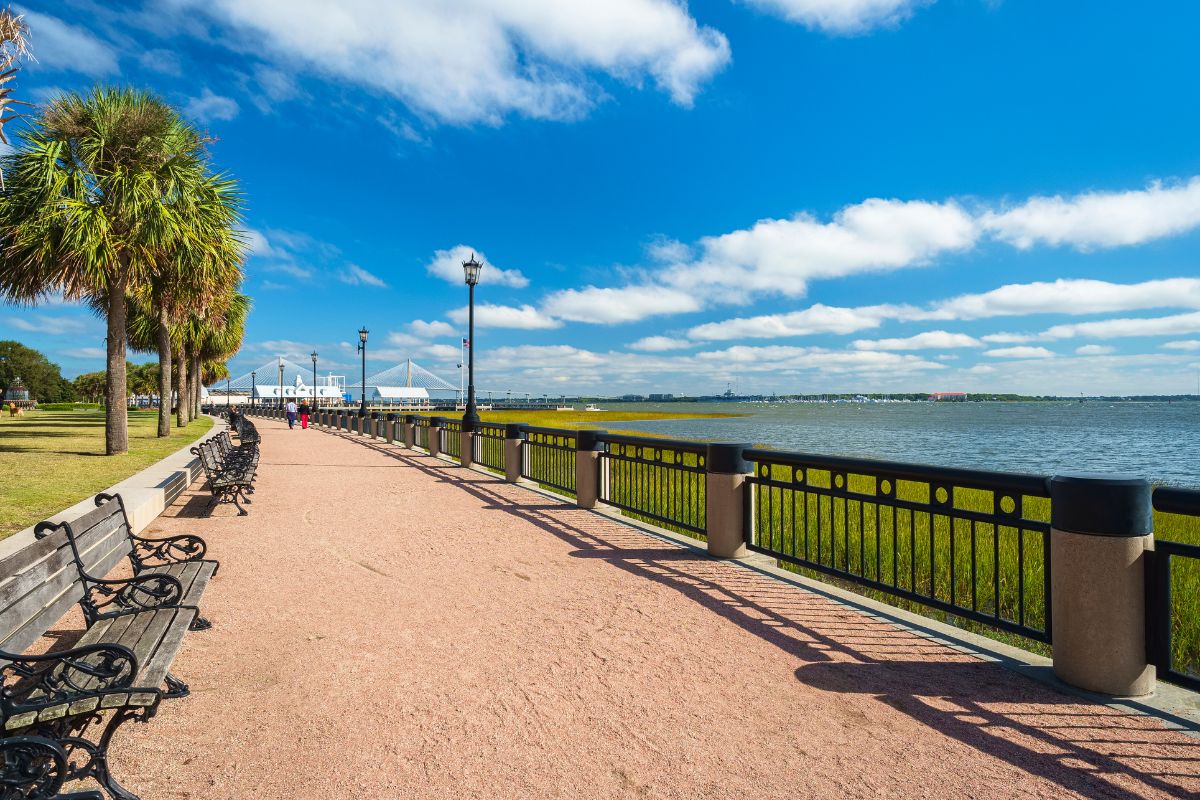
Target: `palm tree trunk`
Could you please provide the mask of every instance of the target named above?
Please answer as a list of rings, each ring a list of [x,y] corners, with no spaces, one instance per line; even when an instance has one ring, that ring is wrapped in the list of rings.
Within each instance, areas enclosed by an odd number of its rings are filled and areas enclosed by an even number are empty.
[[[128,398],[126,368],[126,272],[122,263],[119,276],[110,282],[108,287],[106,388],[105,392],[106,406],[105,434],[106,454],[113,455],[128,452]]]
[[[158,384],[158,391],[160,396],[157,437],[166,437],[170,435],[171,425],[171,410],[170,401],[172,381],[172,371],[171,367],[172,355],[168,314],[165,307],[158,310],[158,328],[157,341],[160,373]]]
[[[181,346],[178,354],[176,374],[176,383],[177,403],[176,407],[177,415],[176,422],[179,427],[184,427],[189,423],[188,412],[187,389],[187,357],[183,347]]]
[[[189,399],[191,404],[190,413],[192,419],[197,419],[200,414],[200,391],[202,378],[201,365],[201,360],[198,352],[193,352],[191,359],[191,367],[189,377],[191,390],[189,394]]]

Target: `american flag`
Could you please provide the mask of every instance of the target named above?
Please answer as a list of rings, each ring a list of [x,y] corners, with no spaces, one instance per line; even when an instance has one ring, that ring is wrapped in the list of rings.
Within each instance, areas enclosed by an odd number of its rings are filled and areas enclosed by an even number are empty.
[[[462,342],[463,347],[468,348],[470,347],[470,343],[469,339],[463,337]]]

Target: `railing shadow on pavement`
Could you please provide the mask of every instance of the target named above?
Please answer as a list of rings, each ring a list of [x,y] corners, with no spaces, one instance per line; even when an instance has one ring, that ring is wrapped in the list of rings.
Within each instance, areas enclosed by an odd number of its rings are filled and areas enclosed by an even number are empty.
[[[458,470],[453,464],[347,434],[346,439],[407,464],[443,482],[453,484],[485,503],[485,510],[497,510],[530,523],[576,548],[571,557],[599,559],[631,574],[664,585],[805,663],[794,671],[796,681],[833,694],[866,694],[955,740],[1086,797],[1158,796],[1192,798],[1200,795],[1200,738],[1164,728],[1150,717],[1067,695],[995,664],[953,650],[922,635],[749,570],[730,569],[728,564],[664,540],[661,547],[647,547],[647,534],[617,520],[573,507],[566,499],[560,505],[482,472]],[[528,504],[513,498],[516,491],[538,499]]]

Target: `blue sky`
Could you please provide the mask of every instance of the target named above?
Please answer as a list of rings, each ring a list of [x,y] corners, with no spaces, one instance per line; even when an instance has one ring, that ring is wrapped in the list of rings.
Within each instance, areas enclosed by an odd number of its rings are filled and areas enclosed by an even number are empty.
[[[235,375],[281,354],[302,362],[316,348],[324,371],[355,375],[355,331],[370,328],[369,372],[411,357],[454,382],[464,321],[460,261],[473,250],[484,256],[475,342],[481,388],[535,393],[720,392],[733,382],[744,392],[1003,391],[1034,393],[1190,393],[1200,377],[1200,105],[1191,56],[1200,7],[1186,2],[1034,2],[1030,0],[628,0],[457,0],[443,3],[291,0],[188,0],[111,4],[68,0],[23,4],[39,61],[21,74],[17,94],[37,100],[100,81],[153,88],[216,137],[212,157],[241,181],[247,194],[248,290],[256,304]],[[103,324],[83,309],[52,303],[33,309],[0,306],[0,334],[43,349],[70,375],[102,368]]]

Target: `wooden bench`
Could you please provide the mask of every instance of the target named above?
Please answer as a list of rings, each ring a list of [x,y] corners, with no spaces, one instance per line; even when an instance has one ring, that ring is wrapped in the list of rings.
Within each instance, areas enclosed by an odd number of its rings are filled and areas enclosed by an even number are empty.
[[[151,540],[131,536],[121,503],[115,498],[104,498],[95,509],[72,523],[38,525],[41,538],[0,560],[0,719],[7,744],[0,745],[6,757],[0,763],[0,797],[53,798],[64,781],[94,779],[113,799],[137,800],[112,777],[108,761],[108,748],[116,731],[128,720],[147,720],[157,712],[161,699],[186,696],[189,687],[170,673],[170,667],[187,633],[199,616],[198,607],[184,600],[198,598],[217,564],[199,559],[167,563],[173,554],[203,555],[203,542],[192,537]],[[88,627],[70,649],[42,655],[24,654],[77,602]],[[141,570],[127,578],[102,578],[125,560]]]
[[[101,576],[106,573],[92,573],[84,554],[90,546],[111,556],[124,556],[134,574],[165,574],[175,578],[183,589],[182,605],[198,607],[203,593],[211,579],[219,569],[219,561],[206,559],[207,546],[203,539],[190,533],[162,538],[145,538],[133,534],[121,494],[100,493],[94,499],[96,510],[72,522],[57,524],[45,520],[34,527],[34,536],[39,539],[57,530],[65,531],[71,545],[77,566],[84,574]],[[92,625],[101,618],[85,601],[81,606],[88,624]],[[212,625],[198,614],[192,625],[192,630],[206,630]]]
[[[237,508],[239,517],[248,514],[239,502],[239,498],[248,504],[252,502],[247,496],[251,489],[255,474],[254,468],[250,464],[223,461],[218,446],[212,439],[191,448],[191,452],[199,457],[212,498],[205,510],[204,516],[210,516],[216,504],[232,502]]]

